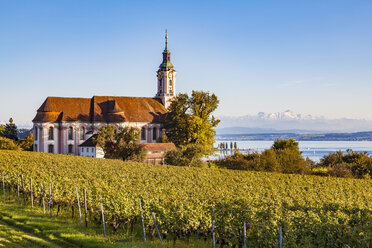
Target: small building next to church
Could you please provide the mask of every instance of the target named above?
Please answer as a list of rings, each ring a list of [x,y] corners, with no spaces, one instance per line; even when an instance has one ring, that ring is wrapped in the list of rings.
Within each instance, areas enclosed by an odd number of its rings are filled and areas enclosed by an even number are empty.
[[[90,156],[94,153],[95,157],[102,156],[101,151],[88,142],[90,138],[97,133],[98,129],[109,124],[112,124],[118,127],[123,127],[128,126],[137,128],[141,130],[141,134],[140,143],[155,143],[162,136],[165,131],[163,126],[167,110],[172,100],[176,95],[176,72],[170,60],[170,52],[167,46],[167,34],[165,37],[165,48],[163,52],[163,60],[157,71],[157,92],[154,97],[103,96],[93,96],[89,98],[47,97],[38,110],[33,122],[34,147],[34,151],[41,152],[79,155]],[[80,146],[83,144],[93,146]]]

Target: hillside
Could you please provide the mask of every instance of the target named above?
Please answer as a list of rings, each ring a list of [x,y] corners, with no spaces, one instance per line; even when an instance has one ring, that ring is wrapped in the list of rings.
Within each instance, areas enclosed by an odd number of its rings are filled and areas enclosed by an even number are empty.
[[[4,171],[6,183],[16,189],[18,174],[23,174],[25,184],[24,191],[29,195],[29,180],[32,178],[35,201],[41,200],[41,183],[46,188],[48,183],[52,183],[52,192],[54,205],[66,208],[76,204],[76,187],[82,195],[82,189],[86,188],[91,221],[100,224],[100,208],[99,200],[102,196],[108,228],[113,228],[116,224],[125,225],[140,225],[140,210],[137,202],[141,198],[146,229],[154,234],[154,227],[149,211],[153,211],[164,238],[200,237],[211,238],[211,211],[214,216],[217,241],[224,244],[242,244],[242,222],[248,222],[247,237],[248,243],[256,247],[269,247],[276,246],[279,225],[283,227],[284,239],[288,247],[336,247],[342,244],[352,247],[367,247],[371,242],[372,184],[372,180],[362,180],[240,171],[235,171],[207,168],[190,168],[171,166],[157,166],[111,160],[105,160],[63,155],[27,152],[0,151],[0,171]]]

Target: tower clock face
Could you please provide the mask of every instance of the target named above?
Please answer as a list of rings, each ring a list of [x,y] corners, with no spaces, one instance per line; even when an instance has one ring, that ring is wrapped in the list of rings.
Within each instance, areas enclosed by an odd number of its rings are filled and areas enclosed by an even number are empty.
[[[173,73],[171,72],[168,74],[168,77],[171,81],[173,78]]]

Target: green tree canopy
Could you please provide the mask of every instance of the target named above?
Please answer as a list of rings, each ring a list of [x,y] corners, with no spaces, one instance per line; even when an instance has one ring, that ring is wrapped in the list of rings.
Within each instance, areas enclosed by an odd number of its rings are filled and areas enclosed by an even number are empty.
[[[141,146],[139,143],[140,134],[140,130],[136,128],[130,127],[125,127],[119,129],[113,125],[109,125],[99,129],[96,138],[95,136],[95,141],[104,151],[106,158],[118,159],[135,161],[139,162],[145,160],[147,155],[147,151],[145,147]]]
[[[205,164],[202,160],[203,155],[203,147],[200,146],[202,145],[196,144],[190,144],[188,145],[183,147],[176,150],[171,150],[167,151],[164,157],[164,162],[169,165],[181,166],[196,167],[201,167]]]
[[[10,118],[9,121],[10,122],[6,124],[3,132],[3,136],[9,139],[16,140],[18,140],[17,133],[18,135],[17,125],[16,127],[15,123],[14,123],[12,118]]]
[[[5,125],[1,124],[0,127],[0,137],[3,137],[4,135]]]
[[[212,114],[218,108],[219,101],[216,95],[201,91],[193,91],[191,96],[184,94],[179,94],[170,106],[167,116],[165,124],[166,133],[169,140],[179,147],[185,146],[189,144],[199,144],[204,155],[208,155],[214,153],[213,145],[214,141],[214,137],[216,133],[214,128],[217,126],[220,121],[215,118]]]
[[[17,145],[14,140],[3,137],[0,137],[0,150],[18,150],[20,149]]]
[[[280,150],[287,149],[295,151],[299,151],[299,149],[298,142],[297,142],[292,138],[291,138],[287,140],[281,139],[277,139],[272,146],[273,149],[276,150]]]
[[[28,151],[33,151],[33,133],[31,133],[33,132],[29,133],[25,139],[20,139],[18,142],[19,145],[23,150]]]

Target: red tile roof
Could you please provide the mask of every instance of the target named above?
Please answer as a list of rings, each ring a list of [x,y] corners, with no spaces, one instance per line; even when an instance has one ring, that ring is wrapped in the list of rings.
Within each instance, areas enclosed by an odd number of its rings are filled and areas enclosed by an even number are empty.
[[[141,145],[145,146],[148,150],[149,152],[156,151],[164,151],[176,149],[176,145],[175,147],[174,143],[141,143]]]
[[[146,97],[129,97],[107,96],[95,96],[91,98],[77,98],[55,97],[48,97],[38,110],[33,122],[51,122],[70,121],[93,122],[163,122],[167,112],[159,99]]]

